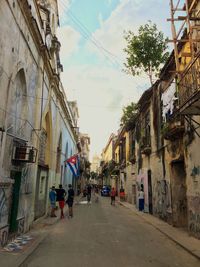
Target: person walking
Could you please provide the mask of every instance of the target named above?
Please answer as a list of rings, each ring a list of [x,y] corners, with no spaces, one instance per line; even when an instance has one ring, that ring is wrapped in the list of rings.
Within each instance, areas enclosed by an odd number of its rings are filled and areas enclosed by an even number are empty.
[[[53,217],[57,217],[55,213],[56,207],[56,199],[57,195],[55,190],[55,186],[52,186],[50,193],[49,191],[49,196],[51,207],[51,215],[49,216]]]
[[[87,189],[87,202],[90,203],[91,198],[91,194],[92,188],[90,184],[88,184]]]
[[[59,202],[60,212],[61,210],[60,218],[62,219],[64,218],[64,214],[63,209],[64,209],[65,201],[66,192],[63,188],[61,183],[59,186],[59,189],[56,189],[57,195],[57,201]]]
[[[138,195],[139,205],[139,211],[144,211],[144,192],[142,186],[141,188]]]
[[[116,191],[114,187],[113,187],[111,191],[111,195],[110,193],[111,199],[111,205],[113,205],[114,204],[115,206],[115,201]]]
[[[71,184],[69,184],[68,195],[66,203],[68,204],[69,213],[69,217],[71,217],[72,219],[73,215],[73,209],[74,195],[74,191]]]

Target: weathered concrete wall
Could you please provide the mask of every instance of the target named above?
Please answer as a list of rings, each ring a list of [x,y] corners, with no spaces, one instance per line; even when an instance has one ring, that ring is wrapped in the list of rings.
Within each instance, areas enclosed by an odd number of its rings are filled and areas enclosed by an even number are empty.
[[[135,200],[136,196],[135,196],[133,188],[136,184],[136,178],[135,174],[136,170],[135,169],[135,165],[129,163],[127,167],[125,169],[126,174],[126,178],[124,182],[124,187],[126,196],[126,200],[130,203],[135,204]]]
[[[0,80],[0,89],[1,93],[0,104],[1,109],[0,114],[1,122],[8,134],[4,133],[0,150],[0,173],[1,177],[10,177],[12,170],[22,171],[21,180],[21,184],[17,217],[18,225],[18,231],[23,232],[29,229],[30,222],[33,220],[34,209],[33,202],[33,194],[35,179],[36,165],[30,167],[25,165],[16,167],[12,161],[14,140],[13,135],[27,141],[27,145],[31,145],[35,147],[35,138],[33,138],[33,129],[35,126],[35,117],[36,99],[38,88],[38,78],[41,72],[39,66],[40,62],[38,53],[31,34],[24,17],[22,14],[17,1],[13,5],[13,1],[9,1],[10,7],[6,1],[2,1],[0,5],[0,29],[1,33],[0,46],[0,67],[2,71],[2,76]],[[10,213],[11,205],[12,201],[7,203],[8,212]],[[9,224],[8,218],[3,223],[2,228]],[[9,186],[14,188],[14,184]],[[9,199],[12,200],[12,194]]]
[[[48,209],[48,195],[49,189],[52,184],[59,185],[62,173],[56,173],[57,149],[60,135],[62,135],[62,145],[61,158],[60,162],[63,167],[63,177],[67,180],[66,184],[72,181],[72,176],[70,172],[66,172],[63,163],[66,158],[76,153],[76,141],[60,102],[58,91],[59,91],[58,85],[52,84],[53,78],[47,64],[44,65],[43,59],[37,37],[33,33],[19,6],[20,1],[10,1],[1,1],[0,6],[0,29],[1,33],[0,44],[0,128],[3,127],[5,132],[0,132],[0,199],[3,198],[0,207],[0,240],[1,244],[5,243],[8,237],[8,231],[9,219],[6,214],[10,213],[12,202],[12,195],[11,195],[14,179],[7,179],[8,183],[3,181],[10,177],[12,171],[21,172],[21,182],[19,190],[19,203],[17,209],[18,232],[20,233],[28,230],[34,219],[46,213]],[[44,126],[48,134],[48,146],[44,153],[44,164],[48,164],[49,169],[46,173],[44,170],[38,171],[38,162],[29,165],[25,164],[17,165],[12,161],[14,144],[17,140],[24,144],[32,146],[40,150],[40,144],[41,130]],[[39,31],[44,42],[45,35],[36,1],[29,1],[31,8],[29,11],[37,22]],[[54,26],[52,17],[51,26],[54,28],[52,34],[56,34],[57,20],[55,15]],[[57,66],[57,58],[54,56],[49,62],[53,68]],[[53,1],[53,13],[56,14],[56,1]],[[66,106],[67,102],[65,98]]]
[[[200,154],[199,150],[200,144],[200,139],[194,132],[194,138],[192,142],[186,147],[185,152],[186,169],[187,181],[187,188],[188,208],[188,228],[190,233],[198,238],[200,238]],[[200,118],[197,116],[193,118],[195,119],[195,120],[200,123]],[[197,129],[198,133],[200,133],[199,129]]]
[[[137,176],[137,195],[140,189],[140,185],[142,184],[144,185],[145,199],[145,209],[147,212],[151,211],[154,215],[159,217],[166,221],[171,222],[172,215],[171,198],[171,194],[170,171],[168,161],[166,157],[165,148],[165,144],[158,152],[158,141],[157,132],[159,125],[155,126],[154,117],[155,108],[153,105],[153,99],[151,99],[150,108],[149,106],[150,116],[150,124],[151,146],[151,152],[149,155],[143,154],[142,155],[141,165],[139,173]],[[139,151],[139,144],[137,143],[136,147],[136,151]],[[137,159],[137,169],[139,162],[137,157]],[[158,110],[155,111],[159,114]]]

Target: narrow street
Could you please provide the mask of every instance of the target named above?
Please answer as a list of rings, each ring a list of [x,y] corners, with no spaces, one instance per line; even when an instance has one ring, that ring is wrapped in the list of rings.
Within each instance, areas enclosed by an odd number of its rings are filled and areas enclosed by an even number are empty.
[[[100,198],[98,204],[93,201],[91,205],[85,204],[84,201],[74,207],[74,218],[70,219],[66,218],[50,228],[47,236],[37,248],[21,266],[24,267],[41,267],[45,266],[74,267],[103,267],[116,267],[120,266],[131,267],[168,267],[173,267],[177,266],[186,267],[199,267],[200,263],[197,259],[189,254],[150,225],[147,224],[144,220],[127,209],[117,204],[111,207],[109,198]]]

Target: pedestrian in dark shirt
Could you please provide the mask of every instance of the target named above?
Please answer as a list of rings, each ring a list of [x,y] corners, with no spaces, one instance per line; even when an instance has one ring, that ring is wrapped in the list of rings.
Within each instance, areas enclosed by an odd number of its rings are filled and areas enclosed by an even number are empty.
[[[91,198],[91,194],[92,188],[90,184],[87,186],[87,202],[90,203]]]
[[[62,188],[62,184],[60,184],[59,187],[59,189],[56,189],[57,196],[57,200],[59,203],[59,205],[61,212],[60,218],[62,219],[64,218],[64,214],[63,209],[64,209],[65,201],[66,191]]]
[[[66,203],[68,204],[69,212],[69,217],[71,217],[72,219],[73,215],[73,209],[74,195],[74,191],[71,184],[70,183],[68,187],[69,187],[67,200]]]

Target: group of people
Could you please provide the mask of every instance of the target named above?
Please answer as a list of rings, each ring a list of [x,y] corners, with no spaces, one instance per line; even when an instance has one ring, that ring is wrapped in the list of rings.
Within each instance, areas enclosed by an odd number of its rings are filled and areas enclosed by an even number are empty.
[[[68,195],[65,190],[60,183],[59,188],[55,188],[55,186],[52,186],[49,196],[51,207],[51,217],[57,217],[57,215],[55,213],[57,208],[56,203],[57,202],[58,202],[60,210],[60,218],[63,219],[64,217],[64,210],[65,202],[68,206],[69,210],[69,217],[73,217],[73,209],[74,195],[74,191],[71,184],[68,185]]]
[[[57,190],[53,185],[49,194],[49,197],[51,205],[51,217],[58,217],[55,213],[57,208],[56,203],[57,202],[58,202],[60,210],[60,218],[63,219],[64,217],[64,210],[65,202],[68,206],[68,213],[69,217],[73,217],[73,211],[74,195],[74,191],[71,184],[68,185],[68,195],[65,190],[62,186],[62,184],[60,184],[58,189]],[[143,211],[144,209],[144,192],[143,187],[142,185],[139,193],[138,196],[139,207],[139,211]],[[91,199],[92,186],[89,183],[86,187],[85,192],[86,197],[87,195],[87,202],[90,203]],[[115,204],[115,198],[117,193],[114,187],[111,190],[110,194],[111,200],[111,205]],[[98,193],[98,188],[94,188],[94,193]]]

